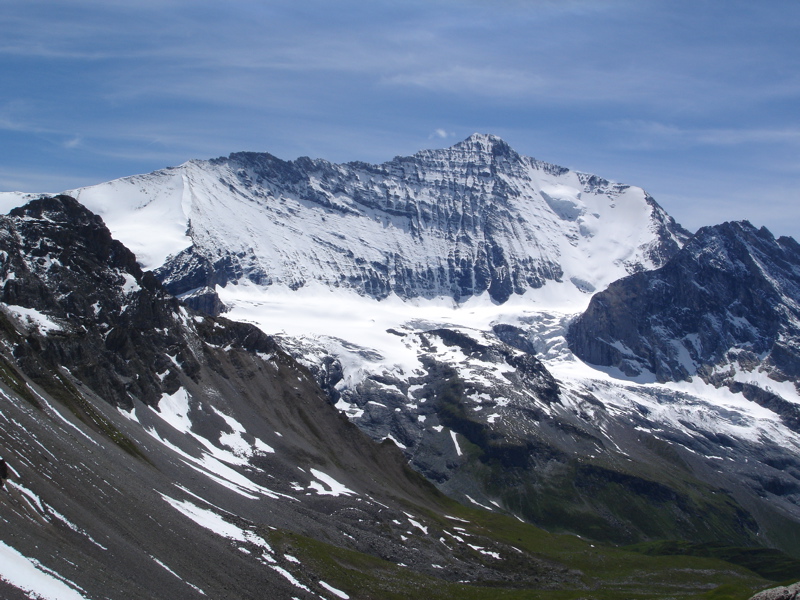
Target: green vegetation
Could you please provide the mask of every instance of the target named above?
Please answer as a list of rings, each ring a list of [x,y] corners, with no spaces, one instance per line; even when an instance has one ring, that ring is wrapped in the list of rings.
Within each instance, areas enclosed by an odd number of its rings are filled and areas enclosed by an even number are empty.
[[[58,373],[36,377],[35,382],[52,397],[63,404],[79,419],[93,429],[104,435],[129,454],[137,458],[150,462],[137,445],[120,431],[107,419],[87,400],[83,396],[68,379]]]
[[[634,545],[626,548],[630,550],[653,556],[677,555],[716,558],[745,567],[763,577],[778,582],[800,580],[800,560],[795,559],[776,549],[728,546],[712,543],[696,544],[680,541],[660,541]]]
[[[469,522],[457,523],[471,534],[488,537],[521,550],[519,564],[544,561],[556,572],[577,574],[564,585],[551,585],[552,590],[493,582],[460,583],[442,580],[362,553],[344,549],[293,533],[282,531],[270,531],[270,541],[278,551],[296,556],[317,579],[309,579],[305,584],[313,585],[320,579],[345,592],[354,600],[424,598],[448,600],[492,599],[507,600],[537,599],[546,600],[619,600],[624,599],[747,600],[755,591],[775,585],[742,566],[713,557],[674,554],[670,555],[653,554],[591,543],[574,536],[552,534],[505,516],[477,511],[455,504],[449,513]],[[430,514],[440,526],[452,529],[454,521]],[[513,561],[504,568],[516,568]]]
[[[39,410],[43,408],[37,397],[31,392],[23,378],[16,369],[0,355],[0,380],[21,398]]]
[[[628,544],[647,539],[667,539],[682,536],[696,542],[721,541],[729,545],[749,545],[753,543],[756,526],[751,516],[744,511],[725,493],[718,492],[699,481],[680,480],[663,476],[657,480],[581,460],[562,458],[546,462],[547,478],[537,477],[537,469],[493,468],[484,479],[486,491],[501,498],[505,506],[529,520],[555,531],[564,530],[576,531],[588,537],[614,544]]]

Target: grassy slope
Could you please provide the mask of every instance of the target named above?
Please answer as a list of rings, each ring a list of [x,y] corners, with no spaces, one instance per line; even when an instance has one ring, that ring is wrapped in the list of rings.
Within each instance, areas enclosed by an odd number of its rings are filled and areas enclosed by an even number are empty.
[[[343,549],[285,531],[273,532],[271,540],[276,549],[296,556],[319,578],[348,594],[353,600],[421,598],[462,600],[493,599],[511,600],[536,598],[546,600],[596,599],[602,600],[678,598],[682,599],[745,600],[758,590],[775,584],[742,566],[713,557],[685,555],[658,555],[591,543],[574,536],[552,534],[505,516],[483,512],[452,503],[447,514],[466,520],[457,524],[468,532],[502,541],[524,551],[517,559],[504,557],[510,570],[525,568],[526,554],[554,563],[552,568],[564,571],[579,570],[582,574],[577,584],[566,584],[555,589],[536,589],[529,587],[510,587],[508,583],[475,581],[468,583],[451,582],[413,572],[401,566],[367,555]],[[453,521],[431,514],[444,527],[452,529]]]

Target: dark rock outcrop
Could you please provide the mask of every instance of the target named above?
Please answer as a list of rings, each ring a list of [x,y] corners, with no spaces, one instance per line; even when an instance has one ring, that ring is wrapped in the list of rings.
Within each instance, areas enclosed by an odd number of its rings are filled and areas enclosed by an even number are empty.
[[[728,363],[747,371],[763,366],[775,380],[796,380],[800,367],[800,246],[791,238],[775,238],[765,229],[757,229],[747,222],[735,222],[701,229],[664,267],[654,271],[635,274],[614,283],[593,298],[587,310],[570,326],[568,340],[575,354],[591,364],[616,367],[629,377],[651,372],[660,381],[680,380],[698,374],[709,379]],[[717,377],[715,383],[721,384],[724,377]]]

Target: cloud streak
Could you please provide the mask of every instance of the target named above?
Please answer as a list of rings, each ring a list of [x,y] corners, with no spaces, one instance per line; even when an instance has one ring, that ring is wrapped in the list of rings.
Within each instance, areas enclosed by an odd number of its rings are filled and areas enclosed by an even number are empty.
[[[688,145],[733,146],[745,144],[777,144],[800,145],[800,127],[768,128],[690,128],[654,121],[632,121],[624,120],[604,123],[607,128],[623,131],[633,136],[637,141],[633,143],[639,147],[652,146],[683,146]]]

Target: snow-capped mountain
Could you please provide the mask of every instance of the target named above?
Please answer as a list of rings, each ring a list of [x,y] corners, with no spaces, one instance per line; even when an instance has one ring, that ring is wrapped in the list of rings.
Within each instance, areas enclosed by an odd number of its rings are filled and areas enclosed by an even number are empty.
[[[559,294],[570,298],[592,292],[631,272],[658,267],[678,249],[687,235],[644,191],[520,156],[498,137],[476,134],[449,149],[426,151],[379,165],[352,163],[341,165],[303,158],[287,163],[268,154],[240,153],[212,161],[192,161],[177,168],[125,179],[71,192],[79,201],[102,216],[116,236],[133,249],[147,268],[155,268],[169,290],[179,295],[202,288],[246,281],[262,288],[277,286],[294,290],[316,283],[331,289],[347,289],[379,300],[393,294],[403,299],[449,297],[459,302],[486,292],[498,304],[529,290],[561,283]]]
[[[753,402],[754,387],[718,387],[712,379],[659,383],[656,377],[632,379],[623,373],[582,363],[567,346],[567,329],[594,296],[624,276],[640,277],[668,265],[690,238],[644,191],[520,156],[495,136],[475,135],[449,149],[426,151],[378,165],[332,163],[308,159],[285,162],[266,154],[239,153],[73,191],[82,203],[102,216],[115,236],[133,249],[142,267],[153,269],[168,290],[202,311],[256,324],[308,369],[338,409],[375,440],[392,440],[413,467],[458,500],[560,530],[618,543],[671,538],[742,545],[759,544],[800,553],[800,434],[774,406],[800,405],[798,393],[790,383],[779,389],[779,403]]]

